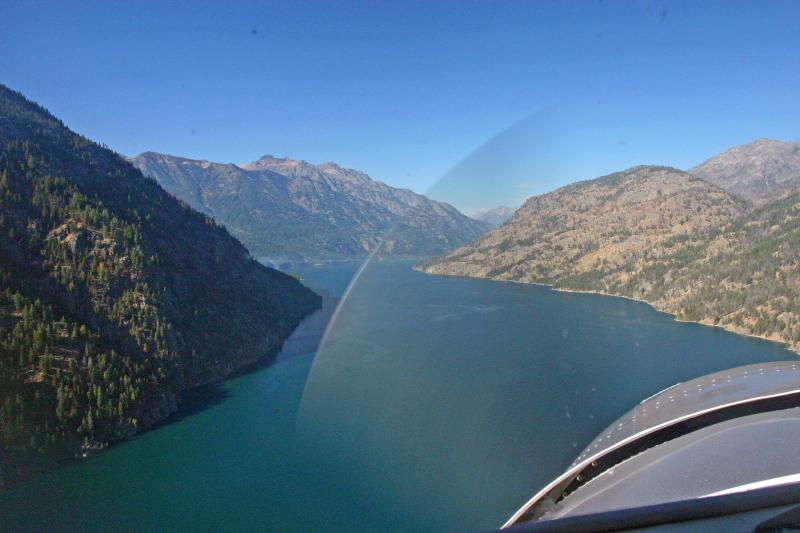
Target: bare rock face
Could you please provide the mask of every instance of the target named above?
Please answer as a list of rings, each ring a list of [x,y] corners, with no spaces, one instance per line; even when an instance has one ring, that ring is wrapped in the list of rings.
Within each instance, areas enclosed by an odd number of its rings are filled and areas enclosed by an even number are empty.
[[[485,277],[495,279],[558,284],[568,287],[582,288],[590,281],[591,289],[604,290],[625,282],[642,270],[650,267],[667,246],[678,240],[706,234],[710,229],[740,217],[745,211],[744,203],[723,190],[677,169],[651,166],[641,166],[593,180],[575,183],[546,194],[529,198],[507,223],[474,243],[463,247],[444,257],[431,260],[421,267],[428,273]]]
[[[800,189],[800,142],[784,142],[767,139],[760,139],[751,143],[729,149],[697,166],[689,170],[690,174],[710,182],[746,200],[757,208],[770,202],[781,199]]]
[[[488,224],[468,218],[448,204],[434,201],[406,189],[398,189],[372,179],[364,173],[329,163],[315,165],[302,161],[266,156],[246,165],[220,164],[148,152],[131,159],[132,163],[145,174],[154,178],[169,192],[222,223],[257,256],[272,257],[340,258],[364,255],[384,242],[383,252],[400,255],[431,255],[443,253],[479,237],[489,229]]]

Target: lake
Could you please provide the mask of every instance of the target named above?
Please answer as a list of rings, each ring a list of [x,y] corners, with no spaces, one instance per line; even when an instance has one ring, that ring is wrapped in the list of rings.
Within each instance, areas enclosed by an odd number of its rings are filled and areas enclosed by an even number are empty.
[[[324,295],[324,308],[301,324],[272,363],[203,392],[186,410],[192,413],[115,446],[105,452],[18,485],[0,494],[1,528],[63,530],[308,531],[463,531],[495,528],[550,479],[560,473],[598,432],[645,397],[677,382],[714,371],[753,362],[792,359],[796,356],[777,344],[694,324],[679,323],[646,305],[618,298],[557,292],[541,286],[430,276],[412,270],[410,259],[372,262],[350,292],[318,350],[318,343],[358,264],[339,263],[295,269],[305,283]]]

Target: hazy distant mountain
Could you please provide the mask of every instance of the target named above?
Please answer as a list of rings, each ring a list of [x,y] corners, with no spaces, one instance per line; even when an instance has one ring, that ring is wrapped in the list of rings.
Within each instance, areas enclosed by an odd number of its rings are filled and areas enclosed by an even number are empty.
[[[372,179],[362,172],[343,168],[333,163],[315,165],[305,162],[266,156],[252,163],[241,166],[194,160],[150,152],[146,152],[132,159],[132,163],[145,174],[154,178],[169,192],[222,223],[257,256],[300,256],[308,258],[339,258],[363,255],[375,248],[385,237],[384,251],[389,254],[430,255],[443,253],[477,238],[490,228],[488,224],[468,218],[448,204],[434,201],[406,189],[398,189]]]
[[[687,171],[695,176],[715,184],[747,200],[756,206],[761,206],[800,190],[800,142],[784,142],[767,139],[760,139],[751,143],[729,149],[697,166]]]
[[[476,211],[471,218],[485,222],[493,228],[496,228],[500,226],[510,218],[513,214],[514,210],[508,207],[500,206],[493,209]]]
[[[589,279],[591,288],[609,291],[623,284],[638,271],[652,266],[664,249],[669,248],[677,238],[705,234],[712,228],[735,219],[745,212],[745,204],[728,193],[680,170],[665,167],[641,166],[593,180],[575,183],[546,194],[529,198],[507,223],[474,243],[464,246],[444,257],[434,259],[424,264],[424,271],[432,273],[485,277],[497,279],[556,284],[563,287],[583,288]]]

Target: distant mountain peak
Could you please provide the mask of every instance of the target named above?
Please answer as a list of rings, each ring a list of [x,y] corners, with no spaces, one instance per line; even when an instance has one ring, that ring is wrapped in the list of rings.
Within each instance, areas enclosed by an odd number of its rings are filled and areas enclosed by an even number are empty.
[[[185,157],[159,153],[154,151],[145,151],[134,157],[128,157],[125,159],[134,164],[134,166],[141,166],[142,162],[147,161],[149,165],[162,164],[178,164],[191,167],[199,166],[201,168],[207,169],[213,166],[224,167],[233,167],[240,168],[232,163],[219,163],[204,159],[194,159]]]
[[[252,162],[240,166],[244,169],[249,170],[272,170],[277,168],[282,169],[315,169],[317,166],[303,160],[293,160],[295,159],[277,157],[267,154]]]
[[[784,197],[800,189],[800,142],[787,142],[766,138],[760,138],[752,142],[731,148],[705,161],[689,170],[691,174],[719,186],[757,206],[761,206]]]
[[[513,214],[515,210],[506,206],[499,206],[491,209],[479,210],[472,214],[472,218],[490,224],[493,228],[497,228],[507,221]]]
[[[788,144],[776,139],[761,137],[750,143],[747,143],[738,147],[741,148],[750,146],[765,145],[781,145]]]
[[[274,156],[270,154],[266,154],[258,158],[254,163],[264,162],[262,163],[279,162],[288,161],[289,159],[285,157],[280,157]]]

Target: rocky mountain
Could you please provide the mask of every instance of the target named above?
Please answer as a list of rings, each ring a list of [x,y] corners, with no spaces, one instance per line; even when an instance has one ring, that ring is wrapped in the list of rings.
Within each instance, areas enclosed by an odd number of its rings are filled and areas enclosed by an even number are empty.
[[[695,176],[715,184],[759,207],[771,202],[785,197],[794,192],[800,191],[800,142],[784,142],[767,139],[760,139],[751,143],[729,149],[692,168],[688,172]]]
[[[741,217],[746,209],[745,203],[717,187],[676,169],[664,167],[641,166],[592,180],[575,183],[546,194],[529,198],[507,223],[476,242],[462,247],[447,255],[424,263],[422,268],[429,273],[485,277],[495,279],[554,284],[560,287],[583,287],[587,284],[612,291],[643,270],[651,269],[663,249],[706,234],[713,228]]]
[[[103,446],[155,424],[175,412],[189,388],[219,380],[277,350],[303,316],[320,306],[320,298],[291,277],[262,266],[223,227],[174,198],[115,153],[67,129],[58,119],[14,91],[0,85],[0,434],[0,484]]]
[[[332,163],[313,165],[306,162],[266,156],[252,163],[240,166],[187,159],[147,151],[130,161],[145,174],[157,180],[166,190],[195,208],[212,216],[243,242],[254,255],[262,257],[280,256],[314,258],[338,258],[364,255],[383,242],[386,254],[411,255],[431,255],[443,253],[479,237],[490,228],[487,224],[466,217],[450,205],[434,201],[408,190],[395,188],[374,180],[362,172],[344,168]]]
[[[513,214],[514,210],[508,207],[500,206],[492,209],[479,211],[473,214],[472,218],[485,222],[493,228],[497,228],[507,221]]]

